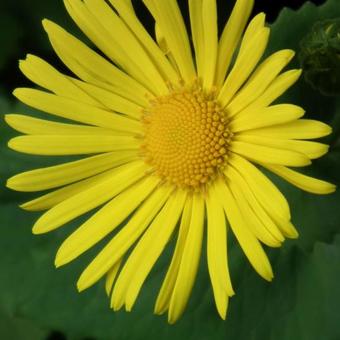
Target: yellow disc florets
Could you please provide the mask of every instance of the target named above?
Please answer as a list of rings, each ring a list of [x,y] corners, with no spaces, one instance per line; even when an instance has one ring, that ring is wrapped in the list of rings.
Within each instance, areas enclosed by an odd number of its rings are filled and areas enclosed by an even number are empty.
[[[210,179],[214,177],[219,169],[224,166],[228,151],[228,145],[230,136],[224,112],[211,94],[205,94],[201,88],[196,86],[192,89],[182,89],[173,91],[167,96],[159,97],[152,101],[149,108],[145,112],[143,117],[144,127],[144,142],[142,146],[142,152],[146,160],[160,177],[178,186],[197,189],[205,185]]]

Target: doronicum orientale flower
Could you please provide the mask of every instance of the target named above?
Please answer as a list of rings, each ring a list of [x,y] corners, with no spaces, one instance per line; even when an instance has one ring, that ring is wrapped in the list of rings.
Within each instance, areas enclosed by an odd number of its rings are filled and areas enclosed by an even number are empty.
[[[25,104],[66,120],[59,122],[15,114],[6,115],[6,122],[24,135],[9,140],[9,147],[23,153],[52,156],[87,155],[79,160],[17,174],[8,180],[8,187],[20,191],[32,192],[51,189],[52,191],[22,205],[23,210],[46,211],[33,226],[33,233],[39,234],[51,231],[96,208],[92,216],[66,239],[57,252],[55,263],[58,268],[73,260],[107,236],[113,236],[81,275],[77,284],[80,292],[106,276],[106,293],[110,296],[111,308],[131,310],[143,284],[171,237],[177,238],[174,252],[155,304],[155,313],[161,314],[167,311],[169,323],[175,322],[184,311],[194,283],[206,229],[208,268],[216,306],[221,318],[225,318],[229,299],[234,293],[228,271],[227,234],[232,231],[250,263],[261,277],[269,281],[273,278],[272,268],[262,246],[279,247],[286,238],[296,238],[298,233],[290,221],[290,211],[286,199],[271,181],[259,170],[258,166],[268,169],[303,190],[318,194],[327,194],[336,190],[332,184],[306,176],[290,168],[303,167],[327,152],[327,145],[304,139],[314,139],[330,134],[331,128],[323,123],[302,118],[305,110],[293,104],[273,104],[300,76],[301,70],[282,71],[295,54],[290,50],[281,50],[261,61],[271,31],[265,25],[265,15],[260,13],[246,26],[253,4],[253,0],[238,0],[220,37],[218,37],[216,0],[188,0],[189,8],[192,44],[176,0],[143,0],[155,20],[155,40],[150,36],[137,18],[130,0],[64,0],[67,10],[78,26],[103,54],[97,53],[53,22],[44,19],[43,25],[57,54],[74,75],[63,74],[38,57],[29,54],[20,64],[21,71],[42,89],[18,88],[13,94]]]

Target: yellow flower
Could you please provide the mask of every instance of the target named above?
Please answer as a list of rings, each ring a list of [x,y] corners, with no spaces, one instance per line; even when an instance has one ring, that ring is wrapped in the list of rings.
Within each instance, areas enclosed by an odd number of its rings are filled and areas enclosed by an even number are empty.
[[[62,123],[15,114],[6,115],[8,125],[27,135],[13,138],[8,147],[20,152],[39,155],[92,155],[79,160],[19,174],[8,180],[8,187],[20,191],[54,190],[22,205],[23,209],[34,211],[48,210],[38,220],[32,229],[35,234],[49,232],[94,209],[100,207],[93,215],[66,239],[57,253],[55,264],[59,267],[73,260],[108,235],[113,237],[83,272],[78,282],[78,290],[84,290],[106,275],[106,290],[111,299],[111,307],[116,311],[124,305],[130,311],[146,278],[173,234],[177,236],[177,244],[155,305],[155,313],[161,314],[167,311],[169,323],[175,322],[184,310],[193,286],[201,254],[204,230],[206,234],[208,267],[217,309],[221,317],[225,318],[229,299],[234,293],[228,271],[227,236],[230,228],[251,264],[261,277],[269,281],[273,278],[272,269],[261,243],[271,247],[279,247],[286,237],[295,238],[299,234],[291,223],[288,203],[276,186],[258,169],[257,164],[268,169],[301,189],[318,194],[327,194],[336,190],[332,184],[303,175],[287,167],[304,167],[327,152],[328,147],[321,143],[303,140],[317,138],[330,134],[330,127],[318,121],[302,119],[304,110],[294,104],[271,104],[299,78],[300,70],[282,71],[295,54],[290,50],[281,50],[260,62],[270,35],[263,12],[256,16],[245,29],[253,4],[253,0],[238,0],[220,38],[217,32],[217,13],[215,0],[189,0],[191,31],[193,50],[176,0],[143,0],[155,20],[156,42],[139,21],[129,0],[65,0],[66,9],[79,27],[105,56],[99,54],[52,22],[44,20],[43,25],[57,54],[74,75],[70,76],[59,72],[40,58],[30,55],[19,64],[22,72],[42,89],[18,88],[13,94],[27,105],[65,119]]]

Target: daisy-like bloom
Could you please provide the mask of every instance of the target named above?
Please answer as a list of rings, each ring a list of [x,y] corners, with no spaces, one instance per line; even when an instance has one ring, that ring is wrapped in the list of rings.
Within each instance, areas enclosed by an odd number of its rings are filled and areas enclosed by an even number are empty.
[[[258,166],[266,168],[301,189],[318,194],[327,194],[334,191],[334,185],[304,175],[290,168],[303,167],[327,152],[327,145],[304,139],[314,139],[330,134],[330,127],[318,121],[301,119],[305,110],[293,104],[273,104],[300,76],[301,70],[282,71],[295,54],[290,50],[282,50],[261,61],[269,36],[269,28],[265,26],[265,15],[260,13],[246,26],[253,4],[253,0],[238,0],[222,33],[218,34],[216,0],[188,0],[189,8],[192,44],[176,0],[143,0],[155,20],[155,39],[149,35],[138,19],[130,0],[64,0],[67,10],[78,26],[102,53],[97,53],[53,22],[44,19],[43,25],[58,56],[74,75],[63,74],[38,57],[30,55],[19,64],[22,72],[42,89],[20,88],[13,91],[16,97],[28,105],[66,120],[59,122],[15,114],[6,115],[7,124],[26,135],[10,139],[9,146],[16,151],[37,155],[88,155],[78,160],[22,173],[8,180],[8,188],[29,192],[53,189],[38,198],[23,204],[21,208],[32,211],[46,211],[32,228],[35,234],[49,232],[94,209],[100,208],[63,242],[57,253],[55,263],[58,267],[70,262],[110,234],[111,239],[82,273],[77,284],[80,292],[106,276],[106,290],[115,311],[122,307],[131,310],[143,284],[171,237],[178,239],[155,305],[155,313],[161,314],[167,311],[169,323],[175,322],[185,309],[197,273],[205,229],[206,233],[208,268],[217,309],[221,317],[225,318],[229,299],[234,293],[229,275],[227,253],[227,233],[232,231],[249,261],[260,276],[269,281],[273,278],[272,268],[262,246],[279,247],[286,238],[294,238],[299,235],[291,223],[288,203],[276,186],[262,173]]]

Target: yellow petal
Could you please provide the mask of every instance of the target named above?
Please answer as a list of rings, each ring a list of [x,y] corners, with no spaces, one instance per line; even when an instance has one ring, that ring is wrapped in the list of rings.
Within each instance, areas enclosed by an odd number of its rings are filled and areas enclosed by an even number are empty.
[[[228,305],[228,296],[234,295],[228,268],[227,255],[227,226],[224,211],[218,199],[217,194],[214,188],[210,188],[206,199],[207,217],[207,253],[208,267],[217,309],[222,319],[225,319]]]
[[[96,185],[104,180],[110,178],[118,172],[119,172],[119,168],[115,168],[91,177],[63,187],[41,196],[37,198],[20,205],[21,208],[30,211],[40,211],[49,209],[56,205],[73,196],[87,189]]]
[[[332,128],[326,124],[320,121],[303,119],[300,119],[295,121],[284,124],[251,130],[249,133],[259,136],[264,136],[272,138],[285,139],[314,139],[326,136],[332,132]]]
[[[7,187],[8,187],[14,190],[27,192],[45,190],[62,186],[99,174],[115,167],[131,161],[136,158],[135,152],[128,152],[124,153],[116,152],[112,152],[83,159],[54,166],[28,171],[11,177],[7,182]]]
[[[302,72],[303,71],[298,69],[294,69],[285,72],[276,77],[267,88],[262,95],[261,95],[246,108],[246,110],[252,110],[258,108],[265,107],[271,104],[275,100],[281,96],[289,88],[298,80]]]
[[[191,32],[195,53],[196,67],[198,76],[203,78],[204,70],[204,62],[205,64],[204,55],[204,50],[205,44],[204,40],[203,23],[202,0],[188,0],[190,18]]]
[[[264,164],[263,166],[267,168],[271,171],[302,190],[316,194],[328,194],[332,193],[336,190],[336,186],[328,182],[311,177],[305,175],[283,166],[271,165]]]
[[[36,135],[22,136],[11,139],[8,144],[10,148],[19,152],[38,155],[74,155],[91,154],[116,151],[138,150],[139,143],[134,137],[126,136],[105,136],[99,135],[95,136],[84,136],[64,135],[60,136],[56,135],[40,136]]]
[[[62,74],[45,61],[33,55],[28,55],[26,60],[20,61],[19,65],[22,72],[31,80],[40,86],[49,90],[60,96],[68,98],[75,99],[79,102],[104,109],[108,109],[126,114],[135,118],[140,118],[142,107],[134,103],[127,99],[112,92],[99,87]]]
[[[234,153],[238,154],[256,162],[263,162],[273,164],[285,165],[290,166],[305,166],[311,164],[310,159],[306,156],[300,153],[283,149],[279,149],[260,145],[247,143],[243,142],[233,141],[229,149]]]
[[[178,77],[177,81],[173,84],[181,83],[179,69],[175,59],[169,48],[168,44],[160,28],[160,26],[156,21],[154,27],[156,40],[159,47],[166,56],[173,68],[173,69],[177,71]]]
[[[184,22],[176,0],[161,1],[145,0],[143,1],[151,12],[164,35],[166,41],[180,71],[182,77],[185,82],[191,83],[195,77],[195,72],[192,58],[190,45]]]
[[[170,301],[176,281],[178,274],[179,269],[182,258],[191,218],[192,210],[192,197],[193,196],[189,195],[185,203],[181,219],[181,223],[179,229],[177,241],[174,253],[169,267],[156,301],[154,312],[157,314],[163,314],[169,307]]]
[[[218,58],[216,74],[216,85],[220,86],[224,81],[234,53],[237,47],[239,41],[246,25],[247,21],[252,10],[254,4],[254,0],[237,0],[237,1],[225,27],[222,33],[221,38],[219,42],[218,53]]]
[[[178,84],[179,76],[176,71],[171,65],[163,53],[151,37],[139,20],[135,14],[132,7],[131,2],[123,0],[110,0],[111,5],[112,4],[126,24],[134,33],[138,39],[152,59],[154,63],[158,68],[161,73],[165,79],[169,80],[172,84]]]
[[[223,108],[228,105],[231,100],[235,94],[240,88],[254,70],[258,62],[262,56],[267,45],[268,40],[269,36],[269,29],[265,27],[259,30],[259,31],[251,40],[244,51],[238,55],[234,66],[229,74],[226,79],[218,97],[219,102]]]
[[[278,189],[264,174],[248,161],[241,157],[234,154],[228,160],[233,167],[240,173],[247,183],[254,194],[259,200],[259,201],[264,202],[264,206],[276,212],[280,216],[290,221],[290,211],[288,203],[284,196]]]
[[[121,4],[127,7],[125,8],[127,9],[133,13],[134,13],[134,8],[132,2],[132,0],[109,0],[109,1],[115,8],[119,13],[120,14],[121,14],[118,9],[119,7],[117,8],[118,5],[116,4]]]
[[[247,50],[252,42],[253,38],[257,34],[264,28],[265,24],[265,20],[266,18],[265,13],[262,12],[253,17],[246,29],[242,38],[241,44],[240,45],[240,49],[238,53],[240,54]]]
[[[120,302],[125,300],[126,310],[130,311],[145,280],[151,269],[166,245],[174,229],[183,209],[186,195],[185,191],[177,189],[175,193],[171,195],[160,212],[155,218],[147,230],[137,244],[127,261],[118,278],[112,295],[114,309],[120,308],[121,304]]]
[[[277,76],[281,71],[290,61],[294,55],[294,51],[290,50],[282,50],[275,53],[270,56],[259,65],[253,74],[241,90],[237,94],[232,100],[226,109],[230,117],[238,113],[259,97],[266,89],[269,85]]]
[[[243,142],[261,145],[267,146],[280,149],[284,149],[293,151],[301,153],[305,155],[311,159],[315,159],[320,157],[327,153],[329,146],[324,144],[315,142],[294,140],[278,139],[247,134],[243,134],[236,135],[235,140]]]
[[[141,239],[127,262],[131,259],[131,266],[134,267],[134,273],[127,291],[126,292],[126,299],[125,303],[127,312],[131,310],[134,304],[141,287],[150,271],[158,258],[164,249],[169,240],[171,235],[174,230],[183,210],[186,197],[186,193],[184,191],[178,195],[174,196],[174,201],[170,209],[164,208],[161,212],[155,219]],[[138,260],[134,263],[133,260],[134,254]],[[146,258],[142,259],[143,255]]]
[[[268,211],[268,213],[275,223],[279,228],[282,233],[286,238],[297,239],[299,236],[299,234],[294,225],[289,221],[284,219],[280,216],[279,216],[274,213]]]
[[[103,24],[107,19],[105,16],[99,20],[93,12],[93,9],[88,9],[88,3],[80,0],[64,0],[65,6],[70,16],[87,37],[115,64],[121,69],[125,71],[130,76],[141,84],[145,85],[147,82],[147,78],[141,71],[134,61],[131,61],[117,40],[117,37],[112,34]],[[153,87],[148,85],[144,87],[153,93],[154,93]],[[102,8],[96,8],[98,11]],[[104,13],[100,13],[102,17]],[[114,23],[118,26],[120,24]],[[106,6],[105,2],[102,3]]]
[[[82,125],[74,124],[68,124],[51,121],[43,119],[34,118],[26,115],[14,114],[6,114],[5,119],[6,123],[16,130],[22,133],[32,135],[86,135],[97,135],[95,136],[104,135],[111,135],[122,134],[121,132],[117,132],[113,130],[109,129],[91,126]]]
[[[64,96],[68,98],[74,98],[81,102],[85,104],[94,105],[98,105],[97,101],[77,87],[67,76],[61,73],[48,63],[42,59],[36,56],[28,54],[26,59],[19,62],[19,67],[20,69],[26,77],[38,85],[55,93],[61,96]]]
[[[112,266],[123,257],[126,252],[134,243],[146,229],[167,200],[172,190],[171,186],[163,186],[156,189],[141,205],[131,217],[126,224],[113,238],[99,253],[92,261],[84,271],[78,281],[78,288],[81,290],[85,289],[93,284],[103,276],[109,269]],[[123,303],[123,296],[118,296],[120,308]],[[116,296],[112,296],[112,304],[116,301]]]
[[[87,124],[114,130],[135,133],[141,133],[141,124],[136,120],[127,118],[126,116],[121,115],[79,102],[76,100],[58,96],[53,94],[38,90],[27,88],[17,88],[13,93],[18,99],[28,105],[40,110],[60,117]]]
[[[152,96],[151,92],[125,73],[89,48],[83,43],[71,35],[55,23],[45,19],[43,23],[44,28],[48,34],[49,38],[54,49],[60,58],[70,70],[72,70],[80,79],[118,94],[142,106],[148,105],[146,94]]]
[[[241,191],[244,196],[244,200],[248,202],[254,213],[260,221],[267,232],[271,234],[273,238],[278,242],[275,243],[281,243],[284,241],[284,237],[281,232],[279,228],[259,202],[253,191],[246,181],[242,176],[236,169],[231,166],[226,168],[224,173],[230,180],[230,185],[237,187],[239,191]]]
[[[204,200],[201,194],[200,193],[194,194],[191,217],[189,228],[177,277],[171,298],[169,307],[168,322],[172,324],[181,316],[187,304],[197,273],[201,251],[203,235],[205,210],[204,207]]]
[[[252,111],[242,112],[233,119],[230,124],[230,128],[233,133],[248,130],[266,127],[289,122],[297,119],[303,116],[305,112],[301,107],[291,104],[279,104],[259,109]]]
[[[220,179],[216,184],[216,190],[219,194],[219,198],[222,204],[233,232],[240,245],[251,264],[261,277],[269,281],[271,281],[273,277],[272,269],[269,261],[261,245],[255,236],[251,233],[245,220],[241,213],[233,195],[224,180]]]
[[[58,251],[56,256],[55,263],[57,267],[61,266],[73,260],[92,247],[120,225],[147,197],[154,189],[160,181],[157,177],[151,176],[142,180],[119,194],[97,212],[88,219],[78,228],[63,242]]]
[[[105,282],[105,290],[107,295],[110,296],[114,282],[115,279],[118,273],[119,269],[121,265],[122,260],[118,260],[111,268],[107,273],[106,279]]]
[[[111,111],[122,113],[126,115],[136,119],[140,119],[143,109],[140,105],[138,105],[127,99],[114,93],[83,81],[77,80],[79,79],[70,78],[72,82],[86,93],[90,95],[98,101],[102,105],[104,109],[113,110]]]
[[[247,228],[252,232],[257,239],[268,246],[273,247],[281,247],[281,242],[276,239],[266,228],[254,210],[252,206],[248,202],[246,197],[240,188],[232,181],[230,181],[229,186],[231,192],[234,197],[236,203],[242,216],[243,216],[244,220],[247,224]]]
[[[146,166],[141,162],[134,162],[120,167],[116,174],[108,178],[104,179],[95,185],[76,194],[58,204],[44,214],[38,219],[33,228],[33,233],[38,234],[47,232],[55,229],[61,226],[79,216],[99,206],[118,194],[130,185],[134,183],[139,179],[145,176]]]
[[[216,0],[203,0],[202,5],[202,21],[204,41],[203,49],[204,51],[204,61],[203,86],[208,92],[215,83],[215,77],[217,60],[218,40],[217,13]]]
[[[75,0],[65,0],[66,7],[77,24],[97,46],[103,50],[112,61],[118,65],[156,95],[166,94],[168,90],[164,80],[142,46],[131,31],[129,30],[121,19],[104,0],[87,0],[83,1]]]
[[[288,203],[286,199],[272,182],[265,177],[263,173],[250,163],[239,157],[234,157],[237,155],[234,155],[230,160],[231,165],[237,170],[244,180],[249,188],[246,196],[253,206],[257,206],[255,201],[250,199],[252,195],[267,213],[269,217],[274,223],[274,224],[261,213],[261,209],[256,209],[258,215],[270,228],[270,229],[275,235],[273,234],[279,241],[282,240],[280,233],[275,231],[275,224],[286,238],[296,238],[299,236],[297,231],[290,221],[290,213]],[[227,170],[228,178],[231,172]]]

